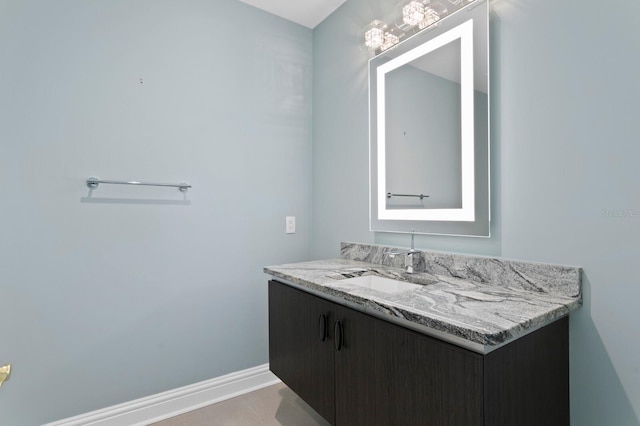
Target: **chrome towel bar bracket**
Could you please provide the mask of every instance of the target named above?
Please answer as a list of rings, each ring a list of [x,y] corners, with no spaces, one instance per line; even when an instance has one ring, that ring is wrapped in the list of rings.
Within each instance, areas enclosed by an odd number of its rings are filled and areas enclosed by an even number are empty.
[[[190,188],[192,188],[192,185],[185,183],[172,184],[168,183],[155,183],[132,181],[127,181],[105,180],[100,179],[96,177],[89,177],[86,182],[88,187],[92,189],[96,189],[100,184],[109,184],[130,185],[149,186],[170,187],[174,187],[178,188],[182,192],[186,192]]]

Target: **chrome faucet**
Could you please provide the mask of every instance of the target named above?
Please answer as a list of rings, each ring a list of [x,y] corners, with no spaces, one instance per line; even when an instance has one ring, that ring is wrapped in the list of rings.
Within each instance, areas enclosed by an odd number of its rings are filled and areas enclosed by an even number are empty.
[[[405,255],[405,272],[409,274],[414,273],[413,264],[413,255],[421,253],[421,251],[414,249],[414,230],[412,227],[411,232],[411,245],[410,250],[401,251],[399,250],[392,250],[382,253],[387,255],[391,258],[393,258],[397,255]]]

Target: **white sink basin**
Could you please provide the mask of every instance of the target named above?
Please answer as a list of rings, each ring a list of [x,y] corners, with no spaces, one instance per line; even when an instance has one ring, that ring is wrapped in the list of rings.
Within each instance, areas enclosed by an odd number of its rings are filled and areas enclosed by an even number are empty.
[[[388,278],[372,275],[362,276],[340,280],[343,282],[387,293],[395,293],[418,289],[424,286],[421,285],[409,283]]]

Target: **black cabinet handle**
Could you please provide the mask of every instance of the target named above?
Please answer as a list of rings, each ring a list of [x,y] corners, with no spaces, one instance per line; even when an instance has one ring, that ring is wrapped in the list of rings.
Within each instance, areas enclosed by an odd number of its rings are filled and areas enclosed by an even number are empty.
[[[325,342],[325,341],[327,337],[327,316],[325,313],[321,313],[319,319],[319,323],[318,328],[320,340],[321,342]]]
[[[334,325],[335,347],[336,351],[341,351],[343,344],[343,326],[340,320],[336,320]]]

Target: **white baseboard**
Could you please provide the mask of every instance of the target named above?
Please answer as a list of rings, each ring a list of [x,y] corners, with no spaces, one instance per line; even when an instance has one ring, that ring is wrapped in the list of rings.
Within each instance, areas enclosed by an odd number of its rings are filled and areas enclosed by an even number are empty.
[[[139,426],[146,425],[240,395],[281,382],[278,378],[269,371],[268,364],[262,365],[179,388],[80,415],[50,423],[44,426],[83,426],[87,425],[106,426]]]

